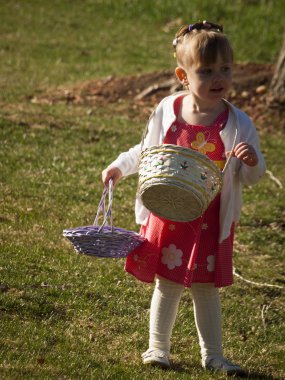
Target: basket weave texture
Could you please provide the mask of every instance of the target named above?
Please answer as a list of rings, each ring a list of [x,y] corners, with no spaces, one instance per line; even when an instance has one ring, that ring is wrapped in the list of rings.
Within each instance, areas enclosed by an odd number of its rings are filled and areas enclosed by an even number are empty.
[[[109,184],[109,189],[105,188],[102,195],[98,208],[97,214],[93,225],[63,230],[63,236],[67,238],[73,245],[77,253],[104,258],[125,258],[133,250],[142,244],[145,240],[142,236],[135,232],[126,230],[122,228],[113,227],[112,214],[112,201],[113,197],[112,180]],[[98,220],[101,213],[105,217],[101,226],[98,225]],[[109,200],[107,210],[105,204],[105,199],[108,192],[109,194]],[[107,225],[108,219],[112,224]]]
[[[191,149],[171,144],[162,144],[145,149],[141,154],[139,165],[139,184],[138,193],[145,207],[152,212],[157,215],[170,220],[183,222],[187,222],[195,219],[202,215],[210,203],[221,190],[222,182],[222,174],[219,168],[205,155]]]

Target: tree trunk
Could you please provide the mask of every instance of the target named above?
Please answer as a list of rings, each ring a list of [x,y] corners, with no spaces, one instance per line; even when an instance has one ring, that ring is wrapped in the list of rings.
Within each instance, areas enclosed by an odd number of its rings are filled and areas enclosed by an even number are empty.
[[[283,45],[279,54],[279,56],[275,70],[274,75],[272,79],[271,86],[271,93],[273,97],[276,101],[283,102],[285,99],[285,37],[284,35]]]

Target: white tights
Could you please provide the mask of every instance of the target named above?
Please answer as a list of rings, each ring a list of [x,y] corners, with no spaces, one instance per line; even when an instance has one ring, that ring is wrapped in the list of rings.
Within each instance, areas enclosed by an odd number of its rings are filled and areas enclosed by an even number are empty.
[[[198,334],[201,351],[201,355],[203,360],[210,356],[222,356],[222,334],[221,309],[219,291],[212,283],[194,283],[191,288],[194,310],[195,321]],[[157,277],[150,310],[150,330],[149,349],[160,349],[170,354],[171,336],[184,286],[160,277]]]

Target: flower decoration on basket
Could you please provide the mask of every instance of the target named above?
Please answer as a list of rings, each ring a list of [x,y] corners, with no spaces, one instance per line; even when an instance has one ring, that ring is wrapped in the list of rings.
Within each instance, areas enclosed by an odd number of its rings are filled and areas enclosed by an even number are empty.
[[[133,231],[129,231],[122,228],[113,227],[112,209],[113,193],[113,183],[111,179],[109,182],[109,188],[105,187],[101,199],[99,203],[97,213],[93,225],[63,230],[63,236],[67,238],[73,245],[77,253],[98,257],[107,258],[125,258],[129,253],[142,244],[145,240],[141,235]],[[102,213],[103,215],[103,222],[101,226],[98,225],[98,220]],[[105,200],[108,193],[108,203],[107,208]]]
[[[171,144],[161,144],[146,148],[141,152],[139,164],[139,177],[138,194],[141,199],[143,204],[148,210],[161,217],[169,220],[181,222],[188,222],[201,216],[211,202],[221,189],[222,183],[222,171],[205,155],[198,151],[189,148]]]

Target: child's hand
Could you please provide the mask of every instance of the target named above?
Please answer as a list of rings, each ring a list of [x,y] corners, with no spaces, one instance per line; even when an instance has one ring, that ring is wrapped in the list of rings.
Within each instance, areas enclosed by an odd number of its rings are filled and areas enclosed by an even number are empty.
[[[233,152],[233,156],[238,158],[240,160],[247,165],[252,167],[257,165],[258,161],[258,158],[255,150],[254,147],[244,142],[241,142],[235,147]],[[227,152],[227,155],[230,155],[231,152]]]
[[[119,179],[122,177],[122,173],[120,169],[116,167],[112,167],[114,168],[106,168],[102,173],[102,180],[104,184],[104,186],[108,187],[109,185],[109,180],[112,179],[113,181],[113,185],[115,186]]]

